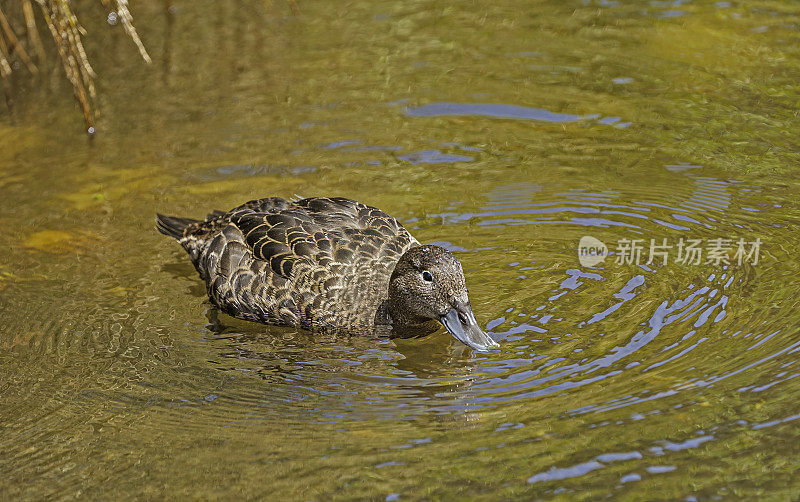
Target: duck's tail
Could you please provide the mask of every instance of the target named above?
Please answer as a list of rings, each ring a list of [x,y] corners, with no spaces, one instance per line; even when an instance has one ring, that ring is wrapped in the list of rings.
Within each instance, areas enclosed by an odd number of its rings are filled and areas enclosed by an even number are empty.
[[[198,220],[187,218],[168,216],[157,213],[156,223],[157,221],[156,229],[161,233],[179,240],[184,237],[184,232],[187,227],[200,221]]]

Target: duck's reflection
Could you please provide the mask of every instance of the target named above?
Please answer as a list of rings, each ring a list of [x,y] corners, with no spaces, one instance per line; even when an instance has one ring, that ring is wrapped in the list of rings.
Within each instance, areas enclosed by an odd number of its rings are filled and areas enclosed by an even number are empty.
[[[299,329],[255,324],[231,318],[210,305],[206,312],[208,320],[206,338],[217,346],[217,359],[209,361],[223,371],[233,371],[273,384],[264,387],[264,400],[272,403],[283,402],[289,412],[298,389],[314,396],[314,414],[327,417],[350,417],[383,415],[385,419],[432,413],[444,420],[472,420],[467,413],[475,408],[472,384],[481,379],[479,360],[472,350],[454,340],[443,331],[422,338],[406,339],[390,339],[381,332],[352,334],[337,332],[314,333]],[[288,390],[287,383],[295,389],[282,397],[273,395]]]

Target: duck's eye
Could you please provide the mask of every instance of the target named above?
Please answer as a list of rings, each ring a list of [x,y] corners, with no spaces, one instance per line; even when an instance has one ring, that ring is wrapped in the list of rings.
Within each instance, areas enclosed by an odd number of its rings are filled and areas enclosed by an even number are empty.
[[[422,272],[422,279],[428,282],[432,282],[433,281],[433,277],[431,273],[428,271],[426,270]]]

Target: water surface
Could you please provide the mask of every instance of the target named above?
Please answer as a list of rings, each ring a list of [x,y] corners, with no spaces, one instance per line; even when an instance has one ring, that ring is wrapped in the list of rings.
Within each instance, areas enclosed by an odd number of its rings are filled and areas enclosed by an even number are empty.
[[[86,45],[100,77],[98,136],[87,142],[69,90],[58,74],[44,84],[17,79],[14,112],[3,109],[0,130],[0,246],[0,451],[0,494],[9,499],[139,498],[432,499],[596,499],[604,497],[693,500],[788,498],[800,490],[796,475],[800,427],[797,226],[800,222],[795,175],[800,154],[796,139],[800,43],[800,11],[793,2],[592,2],[506,2],[497,6],[419,2],[303,2],[298,17],[283,2],[176,2],[172,15],[161,2],[136,2],[134,16],[154,62],[145,66],[120,28],[104,26],[106,15],[94,2],[77,2],[89,33]],[[238,321],[215,311],[182,248],[154,231],[154,212],[198,217],[260,196],[345,195],[379,207],[398,217],[419,240],[447,246],[462,260],[477,318],[502,348],[487,354],[474,353],[443,333],[414,341],[323,335]],[[578,242],[586,235],[604,242],[613,254],[589,268],[578,261]],[[701,262],[677,261],[680,239],[701,241]],[[761,243],[758,255],[735,259],[738,240]],[[621,246],[640,238],[642,260],[625,260]],[[669,255],[648,262],[651,239]],[[727,262],[708,254],[714,242],[726,247]]]

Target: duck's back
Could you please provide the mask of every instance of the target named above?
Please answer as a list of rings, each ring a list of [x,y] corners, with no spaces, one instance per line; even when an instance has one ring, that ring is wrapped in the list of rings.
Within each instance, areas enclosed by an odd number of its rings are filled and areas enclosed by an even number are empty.
[[[283,324],[308,328],[321,327],[364,328],[374,324],[379,306],[386,299],[389,279],[396,263],[404,252],[418,243],[397,220],[378,209],[344,198],[310,198],[294,201],[277,198],[266,198],[248,202],[226,213],[214,212],[204,221],[158,215],[158,231],[177,238],[189,254],[207,288],[210,299],[225,312],[236,317],[272,324]]]

